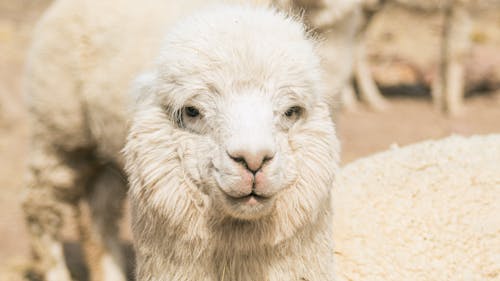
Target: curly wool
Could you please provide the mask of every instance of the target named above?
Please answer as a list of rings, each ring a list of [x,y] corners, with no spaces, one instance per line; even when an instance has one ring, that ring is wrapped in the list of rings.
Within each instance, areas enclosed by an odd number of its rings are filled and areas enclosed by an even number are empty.
[[[336,249],[336,267],[340,280],[394,280],[498,280],[500,273],[499,253],[500,245],[500,134],[483,136],[463,137],[455,136],[437,141],[428,141],[402,148],[396,147],[388,151],[353,162],[342,169],[340,181],[334,194],[335,208],[334,222]]]

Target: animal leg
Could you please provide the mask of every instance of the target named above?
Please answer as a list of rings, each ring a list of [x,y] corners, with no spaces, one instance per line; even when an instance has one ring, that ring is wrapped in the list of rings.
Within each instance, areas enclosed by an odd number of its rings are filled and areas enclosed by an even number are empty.
[[[470,17],[469,13],[465,7],[456,3],[452,10],[449,18],[450,22],[449,26],[448,35],[445,39],[447,41],[445,45],[447,49],[446,60],[445,64],[446,70],[445,76],[446,82],[445,91],[445,97],[446,109],[449,114],[454,115],[459,114],[463,108],[463,102],[465,91],[465,58],[470,48],[470,43],[469,34],[471,26]]]
[[[383,97],[378,88],[374,80],[368,64],[363,40],[360,39],[356,48],[355,61],[354,69],[355,67],[355,76],[360,93],[360,98],[368,103],[368,105],[376,110],[382,110],[388,108],[388,103]]]
[[[110,167],[105,167],[103,171],[99,174],[89,189],[85,202],[82,202],[82,212],[81,231],[84,251],[89,268],[90,276],[90,281],[126,281],[125,259],[122,247],[119,238],[119,228],[118,224],[122,214],[122,210],[126,192],[126,184],[122,179],[122,175],[116,170]]]
[[[23,209],[30,239],[32,253],[34,257],[34,273],[40,276],[45,281],[68,281],[72,280],[65,261],[61,233],[64,211],[75,206],[82,192],[82,174],[89,169],[80,162],[69,161],[65,154],[49,148],[45,148],[37,144],[31,154],[28,176],[28,192],[23,202]]]
[[[431,94],[433,103],[435,110],[440,111],[442,111],[444,107],[443,97],[444,85],[443,72],[439,69],[436,74],[433,78],[431,86]]]

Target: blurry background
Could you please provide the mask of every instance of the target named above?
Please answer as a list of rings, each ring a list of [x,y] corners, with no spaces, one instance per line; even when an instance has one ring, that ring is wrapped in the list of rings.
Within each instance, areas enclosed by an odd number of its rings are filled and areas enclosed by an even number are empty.
[[[490,10],[473,14],[473,29],[469,35],[473,43],[473,47],[467,59],[467,93],[464,112],[460,116],[450,117],[434,110],[429,93],[429,80],[435,67],[439,48],[440,24],[439,16],[435,13],[427,14],[389,5],[375,15],[367,33],[367,49],[374,76],[390,104],[389,108],[380,112],[373,111],[362,104],[353,112],[341,111],[337,117],[339,133],[342,144],[342,162],[347,163],[360,157],[386,149],[392,144],[404,145],[426,139],[443,137],[452,134],[472,135],[495,132],[500,133],[500,60],[500,10]],[[24,229],[24,223],[19,205],[20,199],[24,194],[23,182],[25,163],[29,157],[27,137],[28,128],[21,90],[21,82],[24,59],[35,21],[49,4],[50,0],[0,0],[0,268],[22,266],[28,254],[27,238]],[[74,240],[76,233],[70,225],[66,232],[69,241]],[[70,242],[68,249],[73,257],[77,252]],[[6,274],[0,270],[0,279],[5,278]],[[75,258],[70,264],[79,259]]]

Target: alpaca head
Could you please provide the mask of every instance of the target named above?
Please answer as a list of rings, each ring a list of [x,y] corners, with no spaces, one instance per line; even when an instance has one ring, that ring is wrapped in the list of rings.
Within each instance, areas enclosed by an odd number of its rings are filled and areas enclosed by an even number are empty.
[[[314,206],[329,197],[337,155],[337,146],[335,133],[328,109],[321,93],[319,63],[313,46],[301,24],[274,11],[247,7],[228,7],[197,15],[176,25],[168,34],[164,47],[153,72],[141,79],[138,100],[125,152],[128,172],[132,183],[132,197],[148,198],[158,209],[168,217],[174,217],[185,211],[192,197],[204,198],[211,210],[216,210],[219,216],[249,221],[265,217],[290,204],[296,212],[314,213]],[[314,214],[298,215],[305,218]]]

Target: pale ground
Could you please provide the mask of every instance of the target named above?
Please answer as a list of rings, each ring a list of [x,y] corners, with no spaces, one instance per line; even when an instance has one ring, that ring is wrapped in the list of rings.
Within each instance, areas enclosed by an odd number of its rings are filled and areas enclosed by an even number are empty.
[[[29,157],[27,136],[28,132],[25,112],[22,101],[20,82],[25,53],[34,21],[49,1],[45,0],[0,0],[0,238],[0,266],[20,264],[28,254],[27,240],[19,204],[24,192],[23,185],[23,172],[26,161]],[[398,95],[390,97],[390,108],[384,112],[372,112],[362,105],[357,112],[350,113],[342,112],[338,117],[338,127],[343,149],[343,162],[347,163],[355,159],[387,148],[394,143],[402,145],[430,138],[438,138],[453,134],[462,134],[467,135],[500,132],[500,92],[489,92],[467,98],[467,109],[461,117],[448,118],[434,111],[425,89],[409,92],[422,94],[418,96],[403,95],[402,88],[389,91]],[[374,25],[371,35],[372,42],[368,44],[373,60],[377,61],[376,74],[378,80],[388,83],[419,81],[425,81],[432,68],[433,46],[436,46],[436,32],[431,30],[437,26],[438,20],[430,15],[425,23],[395,10],[388,13]],[[491,85],[491,80],[500,81],[499,58],[500,19],[490,16],[489,20],[494,26],[478,23],[473,34],[476,44],[470,65],[474,72],[467,76],[469,81],[477,82],[488,75],[489,79],[484,83]],[[431,32],[418,31],[405,34],[403,30],[426,24],[430,26]],[[73,231],[67,230],[67,236],[71,242],[75,236]],[[389,24],[387,19],[392,20],[398,24]],[[5,276],[0,271],[0,280]]]

